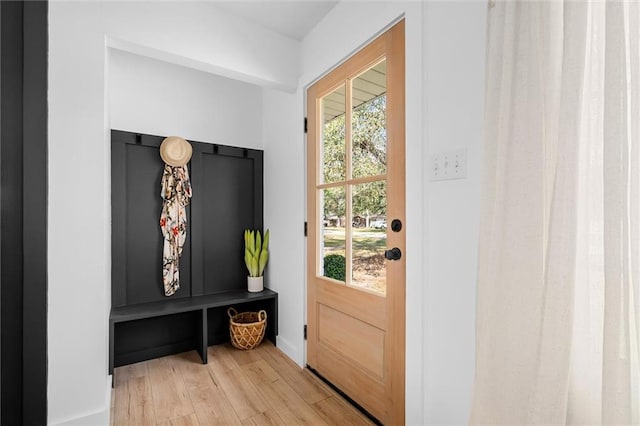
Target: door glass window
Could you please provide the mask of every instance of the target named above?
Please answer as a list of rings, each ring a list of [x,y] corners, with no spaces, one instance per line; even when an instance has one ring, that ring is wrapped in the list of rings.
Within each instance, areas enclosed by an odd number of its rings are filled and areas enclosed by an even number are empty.
[[[387,242],[386,231],[386,207],[387,203],[386,194],[386,180],[377,181],[353,185],[352,196],[353,225],[351,243],[352,251],[352,266],[351,285],[384,294],[386,290],[386,261],[383,254],[386,249]]]
[[[343,85],[321,99],[322,123],[322,154],[323,164],[322,183],[339,182],[345,180],[346,173],[345,156],[346,139],[345,114],[346,109],[345,102],[345,85]]]
[[[387,134],[386,111],[386,60],[382,59],[354,77],[347,80],[337,88],[321,98],[320,105],[321,138],[319,162],[320,170],[317,187],[320,209],[318,216],[322,222],[318,224],[320,249],[318,253],[323,257],[318,260],[318,276],[329,278],[335,283],[382,295],[386,294],[386,261],[383,254],[387,244]]]
[[[361,74],[352,81],[352,160],[353,168],[352,177],[356,178],[382,175],[386,174],[387,148],[386,119],[386,61],[383,61]]]
[[[322,210],[320,215],[323,221],[321,228],[323,249],[321,252],[323,257],[321,265],[322,271],[321,275],[342,282],[346,282],[346,246],[345,242],[346,230],[345,224],[346,212],[346,195],[344,186],[332,187],[320,190],[320,205]]]

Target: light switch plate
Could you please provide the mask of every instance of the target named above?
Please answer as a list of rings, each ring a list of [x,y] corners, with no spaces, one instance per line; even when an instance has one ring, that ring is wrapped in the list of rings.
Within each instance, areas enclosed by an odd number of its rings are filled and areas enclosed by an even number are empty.
[[[467,162],[466,149],[461,149],[443,151],[437,154],[432,157],[431,172],[431,180],[435,181],[466,178],[466,168]]]

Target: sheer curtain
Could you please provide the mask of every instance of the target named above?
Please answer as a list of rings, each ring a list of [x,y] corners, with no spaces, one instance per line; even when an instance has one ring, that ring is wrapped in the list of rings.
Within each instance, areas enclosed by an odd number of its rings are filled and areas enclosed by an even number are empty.
[[[638,1],[587,2],[567,1],[496,1],[490,9],[488,37],[483,198],[479,254],[476,379],[470,424],[640,424],[639,356],[640,296],[640,5]]]

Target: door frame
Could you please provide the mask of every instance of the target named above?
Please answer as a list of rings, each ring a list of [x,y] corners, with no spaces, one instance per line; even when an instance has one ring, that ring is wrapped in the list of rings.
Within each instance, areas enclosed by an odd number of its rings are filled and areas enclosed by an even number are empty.
[[[309,268],[316,266],[316,259],[309,259],[307,224],[310,222],[308,181],[316,179],[311,174],[308,162],[308,129],[313,129],[315,117],[310,117],[308,109],[308,92],[309,88],[341,66],[352,57],[399,23],[402,23],[403,38],[394,40],[395,46],[401,53],[401,60],[404,64],[402,76],[392,76],[389,81],[395,80],[402,87],[393,103],[402,103],[402,125],[389,124],[388,133],[395,132],[395,138],[402,138],[402,151],[397,157],[402,159],[401,169],[404,177],[400,185],[390,186],[387,191],[402,191],[405,197],[402,227],[406,227],[406,94],[406,20],[404,15],[398,17],[343,58],[316,78],[304,86],[303,95],[305,124],[304,163],[306,179],[304,189],[305,211],[305,254],[304,258],[305,268],[305,285],[303,291],[304,298],[303,311],[306,325],[308,321],[309,310],[308,306],[309,276]],[[385,345],[395,349],[389,352],[395,360],[393,370],[389,376],[393,379],[388,385],[395,396],[394,401],[401,400],[402,404],[393,404],[392,418],[394,423],[403,424],[405,420],[406,394],[406,264],[402,271],[402,280],[404,284],[401,291],[394,293],[395,298],[390,298],[388,305],[392,307],[395,314],[389,323],[389,329],[393,329],[394,340]],[[304,361],[307,366],[308,354],[307,325],[305,331],[303,353]],[[387,211],[387,217],[393,217],[394,211]],[[406,233],[403,233],[404,246],[406,249]],[[315,213],[311,216],[315,218]]]

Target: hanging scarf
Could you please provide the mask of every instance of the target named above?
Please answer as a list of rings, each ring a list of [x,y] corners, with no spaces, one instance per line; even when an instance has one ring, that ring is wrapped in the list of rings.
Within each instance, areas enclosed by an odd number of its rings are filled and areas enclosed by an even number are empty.
[[[171,296],[180,288],[179,275],[179,262],[186,236],[187,224],[186,207],[189,203],[192,193],[187,165],[175,167],[165,164],[162,180],[162,190],[163,206],[160,221],[160,226],[164,237],[163,258],[163,281],[165,296]]]

